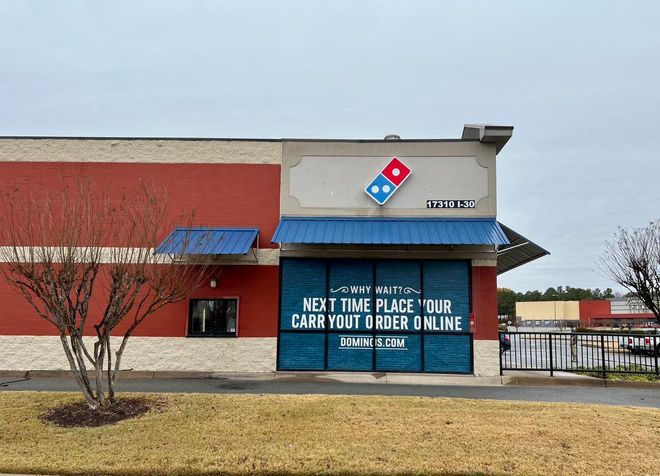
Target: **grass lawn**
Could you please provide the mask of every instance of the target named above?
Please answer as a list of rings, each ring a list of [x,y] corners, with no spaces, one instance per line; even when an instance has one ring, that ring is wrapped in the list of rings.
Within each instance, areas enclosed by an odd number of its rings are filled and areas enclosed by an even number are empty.
[[[592,405],[556,404],[413,397],[206,395],[164,395],[168,409],[106,427],[66,429],[43,423],[38,416],[52,407],[80,399],[77,394],[29,392],[1,392],[0,397],[0,472],[138,474],[166,473],[170,474],[343,473],[526,474],[656,474],[660,465],[660,410]]]
[[[637,365],[630,365],[628,366],[621,366],[609,369],[605,377],[609,380],[620,380],[644,382],[658,382],[660,379],[655,374],[643,373],[639,374],[629,373],[616,373],[617,370],[648,372],[649,368]],[[602,370],[596,369],[584,370],[575,373],[582,375],[586,375],[588,376],[602,378]]]
[[[621,373],[607,373],[606,380],[619,380],[641,382],[660,382],[660,378],[659,378],[654,374],[643,374]],[[575,373],[582,375],[590,376],[591,377],[602,378],[602,373],[598,372],[588,371],[584,371]]]

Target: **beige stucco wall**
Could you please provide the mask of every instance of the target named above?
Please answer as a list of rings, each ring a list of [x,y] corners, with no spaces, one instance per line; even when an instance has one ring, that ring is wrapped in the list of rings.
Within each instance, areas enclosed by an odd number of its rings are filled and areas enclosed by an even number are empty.
[[[122,369],[154,371],[242,372],[270,372],[276,369],[276,338],[191,338],[159,337],[132,337],[127,345],[122,364]],[[0,336],[0,370],[69,370],[59,337],[55,336]],[[113,338],[111,344],[116,349],[119,344],[119,338]],[[93,345],[90,339],[87,344]]]
[[[434,217],[496,217],[496,160],[495,145],[471,141],[398,141],[360,142],[338,141],[285,141],[282,146],[281,215],[326,216],[411,216]],[[364,189],[394,156],[398,157],[412,169],[411,174],[387,203],[381,206],[368,197]],[[476,201],[476,208],[430,209],[426,207],[426,200],[461,200],[472,199]]]
[[[516,316],[522,319],[527,320],[579,320],[579,301],[539,301],[535,302],[516,302]]]
[[[113,162],[138,163],[219,163],[280,164],[282,142],[278,140],[269,141],[263,140],[248,141],[244,140],[187,140],[165,139],[144,140],[136,139],[68,139],[37,138],[33,139],[0,139],[0,162]]]
[[[471,262],[473,267],[495,267],[497,266],[497,262],[496,253],[494,252],[491,254],[492,258],[472,259]]]

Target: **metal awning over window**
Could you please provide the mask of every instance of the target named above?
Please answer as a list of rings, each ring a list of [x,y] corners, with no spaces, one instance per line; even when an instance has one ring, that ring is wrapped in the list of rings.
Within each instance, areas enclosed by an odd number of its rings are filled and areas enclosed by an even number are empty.
[[[278,243],[307,244],[336,244],[393,245],[506,245],[510,242],[496,220],[492,218],[392,218],[335,217],[282,217],[271,242]]]
[[[500,274],[537,259],[549,254],[549,252],[503,224],[498,223],[506,235],[510,243],[499,247],[497,257],[497,272]]]
[[[179,227],[167,236],[161,244],[155,249],[155,253],[180,256],[195,255],[247,255],[253,247],[257,245],[259,229],[253,228],[195,228]]]

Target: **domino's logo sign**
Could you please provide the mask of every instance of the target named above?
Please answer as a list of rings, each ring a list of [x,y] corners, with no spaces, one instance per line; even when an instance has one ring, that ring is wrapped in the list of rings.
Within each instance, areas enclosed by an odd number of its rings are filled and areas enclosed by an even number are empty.
[[[392,159],[385,167],[372,181],[365,189],[365,192],[380,205],[385,204],[394,193],[411,174],[411,170],[402,162],[397,157],[393,157]]]

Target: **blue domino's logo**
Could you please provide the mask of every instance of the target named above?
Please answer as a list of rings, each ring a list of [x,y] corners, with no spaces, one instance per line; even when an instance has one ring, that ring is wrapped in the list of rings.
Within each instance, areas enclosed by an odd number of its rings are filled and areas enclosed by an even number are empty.
[[[392,159],[385,167],[372,181],[365,189],[365,192],[375,201],[380,205],[385,204],[411,174],[411,169],[401,162],[397,157],[393,157]]]

